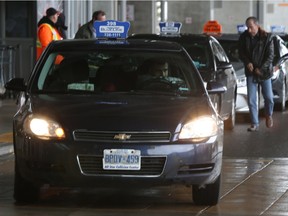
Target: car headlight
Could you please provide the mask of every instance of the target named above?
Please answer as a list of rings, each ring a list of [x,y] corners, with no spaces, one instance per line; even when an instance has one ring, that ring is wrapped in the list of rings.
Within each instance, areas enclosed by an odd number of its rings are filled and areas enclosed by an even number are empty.
[[[279,67],[275,66],[273,68],[273,74],[271,78],[273,80],[277,79],[279,77],[280,71]]]
[[[36,136],[41,139],[63,139],[65,138],[65,134],[63,128],[56,122],[52,120],[43,118],[44,117],[35,117],[31,115],[25,119],[24,126],[24,131],[30,134],[32,134]]]
[[[240,76],[242,77],[237,77],[237,87],[245,87],[247,85],[246,80],[246,76]]]
[[[215,118],[212,116],[201,116],[189,122],[184,125],[183,126],[180,132],[179,137],[180,140],[188,139],[192,139],[196,141],[200,141],[204,139],[208,138],[217,134],[218,130],[217,122]]]

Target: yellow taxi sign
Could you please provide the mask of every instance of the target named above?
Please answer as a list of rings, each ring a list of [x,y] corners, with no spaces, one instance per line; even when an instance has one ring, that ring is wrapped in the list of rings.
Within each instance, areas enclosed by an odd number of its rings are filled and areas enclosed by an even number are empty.
[[[214,20],[208,20],[210,21],[206,22],[203,28],[203,33],[212,34],[217,34],[222,33],[222,27],[219,23],[218,21]]]

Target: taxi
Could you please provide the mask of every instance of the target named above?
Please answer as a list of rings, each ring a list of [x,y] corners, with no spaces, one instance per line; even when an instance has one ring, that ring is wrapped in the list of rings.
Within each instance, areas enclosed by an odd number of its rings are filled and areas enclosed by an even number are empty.
[[[162,22],[159,24],[160,30],[160,34],[133,34],[128,38],[138,38],[154,40],[170,41],[179,43],[184,47],[193,60],[205,82],[210,81],[214,81],[222,83],[226,87],[227,91],[220,95],[212,95],[211,98],[213,101],[215,107],[224,120],[225,129],[232,130],[235,125],[235,116],[236,118],[235,108],[237,92],[237,79],[235,71],[225,51],[212,34],[190,34],[180,33],[180,29],[182,25],[180,22]],[[212,26],[208,26],[207,29],[215,30]]]
[[[40,58],[27,81],[22,78],[14,78],[5,85],[8,90],[20,91],[18,110],[13,119],[13,138],[15,157],[15,170],[14,199],[18,202],[34,202],[40,199],[40,192],[43,185],[53,187],[126,187],[153,186],[179,184],[191,186],[193,203],[199,205],[216,205],[219,200],[222,162],[224,123],[216,111],[208,94],[221,94],[227,89],[220,83],[209,81],[205,87],[199,72],[183,47],[176,43],[152,40],[126,39],[130,23],[109,20],[102,22],[96,21],[94,25],[97,32],[97,39],[76,39],[51,42]]]

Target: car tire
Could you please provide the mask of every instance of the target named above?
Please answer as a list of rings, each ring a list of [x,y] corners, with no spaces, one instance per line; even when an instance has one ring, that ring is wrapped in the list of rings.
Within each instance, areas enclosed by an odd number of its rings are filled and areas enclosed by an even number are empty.
[[[219,175],[214,183],[202,186],[198,185],[193,185],[192,190],[192,198],[195,204],[198,205],[214,205],[218,204],[220,195],[220,191],[221,175]]]
[[[20,173],[19,170],[16,160],[15,158],[15,167],[14,186],[14,198],[17,203],[34,203],[38,201],[40,197],[40,187],[39,187],[28,181],[23,178]]]
[[[235,102],[235,98],[232,102],[232,106],[231,113],[228,119],[224,121],[224,128],[227,130],[233,130],[235,126],[236,116],[236,111]]]

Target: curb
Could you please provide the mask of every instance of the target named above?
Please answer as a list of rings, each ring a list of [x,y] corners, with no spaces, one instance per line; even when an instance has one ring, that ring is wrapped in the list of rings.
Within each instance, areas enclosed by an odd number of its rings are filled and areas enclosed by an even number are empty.
[[[13,146],[12,142],[13,143],[12,133],[9,132],[9,133],[0,134],[0,156],[13,153],[14,151]]]
[[[0,156],[14,153],[14,151],[12,143],[0,143]]]

